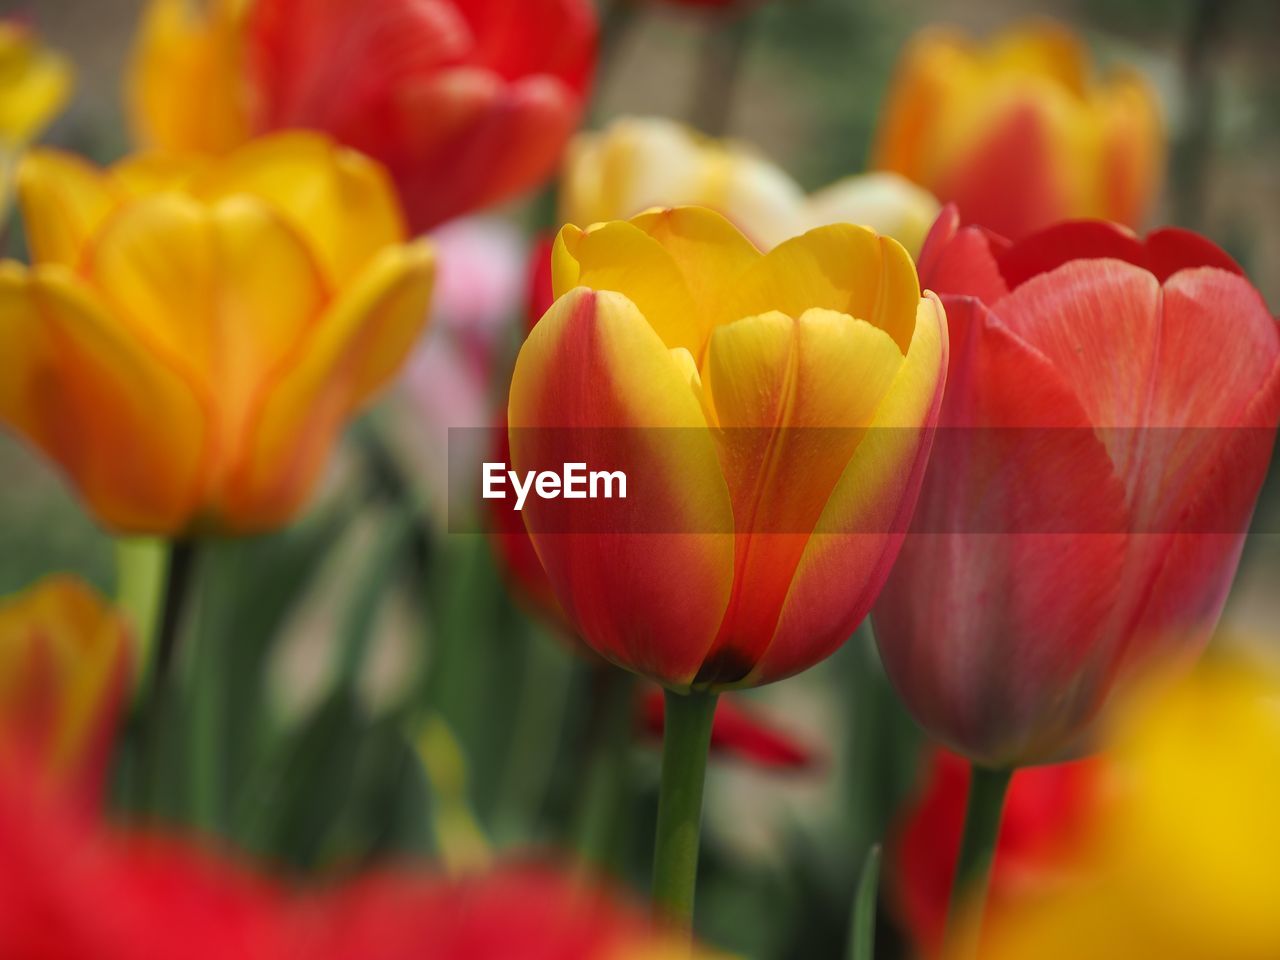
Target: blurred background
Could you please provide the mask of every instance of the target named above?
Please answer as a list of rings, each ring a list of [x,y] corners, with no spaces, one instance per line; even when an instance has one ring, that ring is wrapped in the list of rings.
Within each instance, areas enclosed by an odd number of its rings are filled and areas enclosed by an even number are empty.
[[[511,602],[484,538],[446,533],[439,485],[409,492],[436,522],[426,535],[398,515],[404,503],[391,489],[405,475],[427,475],[447,457],[442,431],[424,425],[413,386],[402,386],[350,433],[348,447],[362,446],[371,430],[389,438],[399,464],[371,482],[359,456],[340,456],[311,514],[284,534],[237,543],[241,603],[227,631],[230,664],[244,680],[234,715],[236,751],[225,769],[233,840],[287,869],[341,871],[384,852],[467,855],[440,849],[440,806],[456,803],[492,844],[521,848],[562,839],[590,729],[591,671]],[[1276,0],[1069,0],[1032,4],[1000,0],[778,0],[755,9],[726,133],[750,141],[810,190],[864,168],[877,113],[902,42],[927,23],[953,23],[980,35],[1027,16],[1053,16],[1080,32],[1101,64],[1122,60],[1136,65],[1157,87],[1174,152],[1154,223],[1178,223],[1204,232],[1240,260],[1275,312],[1280,300],[1280,15]],[[843,946],[862,849],[885,831],[892,808],[916,781],[916,731],[895,705],[862,635],[835,657],[801,676],[750,694],[785,733],[817,755],[804,771],[777,771],[731,761],[716,764],[710,776],[699,926],[711,943],[755,957],[837,957]],[[125,154],[129,143],[121,109],[120,80],[142,4],[139,0],[0,0],[0,16],[23,16],[78,65],[76,98],[44,140],[106,162]],[[51,570],[74,570],[110,594],[114,588],[113,542],[87,518],[57,475],[9,438],[0,436],[0,594],[11,593]],[[654,7],[619,43],[592,106],[590,126],[623,114],[690,116],[689,91],[707,42],[706,20],[688,11]],[[1223,636],[1266,639],[1280,620],[1280,481],[1272,470],[1224,619]],[[636,795],[617,850],[618,871],[642,885],[647,876],[657,778],[657,751],[649,745],[630,758]],[[451,732],[423,771],[397,721],[424,696],[440,707]],[[431,690],[432,665],[461,654],[468,679],[447,690]],[[521,245],[537,215],[524,204],[494,212]],[[892,957],[902,950],[886,914],[880,952]],[[264,606],[258,599],[286,597],[296,587],[296,603]],[[341,664],[361,664],[356,683],[345,683]],[[523,320],[517,308],[509,318],[512,343]]]

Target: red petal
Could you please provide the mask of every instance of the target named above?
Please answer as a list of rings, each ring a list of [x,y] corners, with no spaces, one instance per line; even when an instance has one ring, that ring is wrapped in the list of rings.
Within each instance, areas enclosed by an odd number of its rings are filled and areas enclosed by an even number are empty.
[[[961,227],[958,209],[950,203],[942,211],[926,239],[918,260],[918,269],[921,286],[938,294],[972,296],[991,304],[1010,292],[998,265],[998,259],[1009,245],[1006,240],[978,227]]]

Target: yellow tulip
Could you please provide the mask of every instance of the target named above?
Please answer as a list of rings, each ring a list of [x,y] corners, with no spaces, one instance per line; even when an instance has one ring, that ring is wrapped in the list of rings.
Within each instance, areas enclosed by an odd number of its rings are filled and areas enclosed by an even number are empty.
[[[1068,29],[1051,23],[1038,23],[1006,31],[982,46],[951,30],[928,29],[913,39],[901,59],[884,108],[872,158],[872,167],[898,173],[935,193],[944,203],[955,202],[964,218],[1014,240],[1065,218],[1105,218],[1138,227],[1159,188],[1164,142],[1154,91],[1135,70],[1116,70],[1104,79],[1094,79],[1084,46]]]
[[[432,253],[423,243],[406,243],[404,225],[386,176],[375,163],[314,134],[292,133],[255,141],[215,162],[140,157],[103,172],[70,155],[40,150],[26,156],[18,178],[34,266],[0,263],[0,351],[9,366],[0,387],[0,417],[61,466],[98,520],[118,531],[171,535],[204,532],[245,533],[285,524],[305,501],[343,424],[394,374],[425,322],[433,272]]]
[[[63,108],[71,92],[73,77],[71,65],[63,56],[40,45],[37,39],[24,26],[0,20],[0,223],[4,222],[9,206],[13,169],[18,154],[31,141],[38,137],[52,117]]]
[[[509,415],[512,468],[521,475],[575,461],[626,473],[627,500],[581,500],[572,506],[573,535],[556,526],[556,502],[532,498],[523,506],[525,521],[558,600],[583,640],[603,656],[676,689],[754,685],[791,675],[823,659],[842,643],[870,607],[903,538],[930,445],[945,376],[947,340],[944,312],[934,296],[921,293],[911,259],[898,243],[859,226],[818,227],[763,254],[724,218],[703,207],[682,207],[559,233],[552,259],[556,300],[519,352],[511,386]]]
[[[129,660],[127,631],[122,620],[86,585],[69,576],[52,576],[16,596],[0,601],[0,761],[25,765],[20,769],[82,793],[90,801],[100,788],[126,687]]]
[[[1065,865],[1061,884],[1033,900],[1015,898],[987,916],[983,960],[1047,960],[1160,958],[1166,960],[1267,960],[1280,956],[1280,919],[1275,902],[1280,842],[1280,675],[1236,663],[1207,665],[1175,687],[1143,698],[1113,733],[1108,763],[1114,770],[1113,796],[1098,806],[1099,816],[1073,863]]]
[[[860,224],[899,241],[914,257],[941,207],[931,194],[901,177],[884,173],[849,176],[809,196],[780,168],[742,142],[710,139],[676,122],[659,118],[623,117],[600,132],[579,134],[570,145],[563,173],[560,212],[562,221],[584,226],[603,221],[627,219],[650,208],[689,205],[705,206],[720,212],[761,248],[768,249],[811,228],[841,222]]]

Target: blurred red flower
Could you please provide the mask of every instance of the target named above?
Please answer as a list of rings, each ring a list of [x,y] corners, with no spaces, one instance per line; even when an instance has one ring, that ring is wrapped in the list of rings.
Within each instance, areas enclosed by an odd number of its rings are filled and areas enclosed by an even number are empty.
[[[921,791],[899,816],[890,841],[887,895],[914,946],[925,956],[934,956],[941,949],[950,892],[960,846],[971,766],[956,754],[935,748],[926,762]],[[1101,801],[1104,770],[1101,761],[1089,760],[1065,764],[1023,768],[1015,773],[1008,793],[992,877],[991,903],[999,903],[1018,894],[1043,892],[1058,877]]]

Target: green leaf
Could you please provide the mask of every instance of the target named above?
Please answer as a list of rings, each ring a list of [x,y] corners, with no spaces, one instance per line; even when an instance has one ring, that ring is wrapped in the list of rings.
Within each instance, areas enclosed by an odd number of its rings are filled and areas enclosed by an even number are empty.
[[[850,937],[849,960],[873,960],[875,949],[875,931],[877,898],[881,856],[881,848],[878,844],[871,847],[865,860],[855,897]]]

